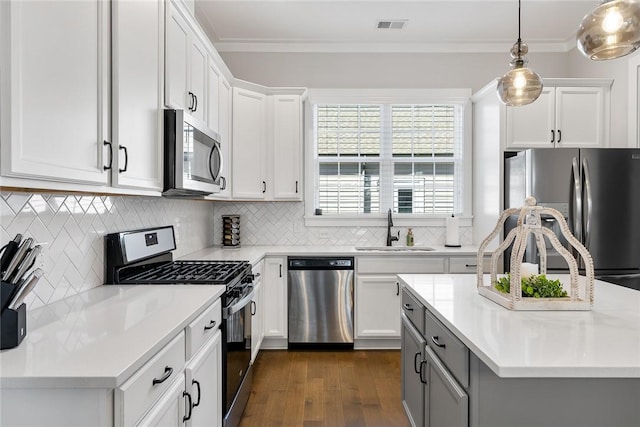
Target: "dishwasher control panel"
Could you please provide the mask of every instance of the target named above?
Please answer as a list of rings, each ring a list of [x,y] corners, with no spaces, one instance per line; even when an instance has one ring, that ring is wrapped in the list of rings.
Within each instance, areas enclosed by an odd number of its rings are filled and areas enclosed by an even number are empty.
[[[288,257],[288,264],[289,270],[334,270],[338,269],[343,270],[352,270],[354,267],[354,257],[308,257],[302,258]]]

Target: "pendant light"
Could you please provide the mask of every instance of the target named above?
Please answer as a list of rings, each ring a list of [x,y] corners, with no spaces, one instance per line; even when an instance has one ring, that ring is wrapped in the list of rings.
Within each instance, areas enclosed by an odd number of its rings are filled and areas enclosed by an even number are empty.
[[[510,53],[512,58],[510,64],[513,68],[503,76],[498,82],[497,91],[499,99],[508,106],[521,106],[529,104],[533,102],[540,96],[543,87],[542,78],[534,71],[526,67],[528,60],[524,57],[528,52],[528,45],[521,40],[521,0],[518,0],[518,39],[511,49]]]
[[[636,0],[605,0],[589,14],[585,16],[577,32],[577,46],[581,53],[592,60],[606,60],[619,58],[634,52],[640,47],[640,2]]]

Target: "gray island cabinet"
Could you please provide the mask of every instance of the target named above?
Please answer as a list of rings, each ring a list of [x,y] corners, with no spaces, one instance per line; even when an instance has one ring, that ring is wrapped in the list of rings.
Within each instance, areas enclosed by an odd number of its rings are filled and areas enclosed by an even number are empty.
[[[592,311],[546,312],[538,311],[512,312],[479,295],[476,290],[475,275],[407,274],[398,276],[402,289],[402,402],[412,425],[434,427],[509,427],[532,426],[567,427],[640,426],[640,292],[596,280],[595,303]]]

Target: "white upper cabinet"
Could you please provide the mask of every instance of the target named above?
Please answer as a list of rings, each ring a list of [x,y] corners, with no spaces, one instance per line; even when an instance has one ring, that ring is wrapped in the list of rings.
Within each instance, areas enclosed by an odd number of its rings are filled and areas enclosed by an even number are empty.
[[[218,102],[219,132],[223,165],[223,169],[221,177],[220,192],[215,195],[219,198],[223,198],[227,199],[231,197],[231,176],[232,172],[231,151],[232,135],[231,137],[232,117],[232,89],[229,83],[222,75],[219,79],[218,92]]]
[[[233,87],[233,96],[232,131],[233,135],[232,152],[232,170],[233,178],[232,193],[234,199],[257,200],[266,200],[267,185],[266,168],[267,164],[266,151],[266,126],[267,110],[266,95],[248,90]]]
[[[610,121],[609,112],[611,81],[586,81],[582,79],[576,79],[575,86],[545,86],[540,97],[534,103],[520,107],[506,107],[506,149],[544,148],[553,147],[608,147],[609,125]]]
[[[270,150],[273,156],[270,181],[271,199],[276,200],[302,200],[302,104],[300,95],[271,95],[269,105],[272,112],[272,140],[270,146]]]
[[[206,107],[207,115],[207,125],[210,129],[219,134],[220,132],[220,79],[220,73],[214,61],[210,58],[208,58],[207,75],[207,97],[206,95],[207,103]]]
[[[2,146],[2,159],[1,170],[3,176],[36,178],[46,180],[102,184],[108,184],[109,174],[103,169],[109,149],[103,147],[103,141],[108,140],[109,70],[108,25],[109,3],[96,0],[79,2],[16,1],[0,3],[0,73],[3,77],[1,82],[0,123]]]
[[[207,73],[209,64],[207,50],[204,43],[192,29],[182,11],[171,2],[167,2],[166,39],[167,39],[166,52],[165,104],[169,107],[184,110],[202,121],[206,121],[206,104]]]
[[[163,50],[164,4],[159,1],[134,2],[130,1],[112,1],[112,8],[112,141],[113,145],[112,186],[136,187],[162,191],[162,118]]]

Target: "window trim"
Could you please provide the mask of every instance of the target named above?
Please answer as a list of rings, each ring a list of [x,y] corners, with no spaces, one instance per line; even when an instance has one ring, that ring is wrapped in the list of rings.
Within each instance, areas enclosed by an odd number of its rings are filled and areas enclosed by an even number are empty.
[[[463,213],[459,217],[461,226],[472,226],[472,147],[471,143],[472,117],[471,88],[465,89],[309,89],[304,107],[305,115],[304,127],[305,141],[304,159],[305,163],[305,191],[304,195],[305,211],[305,226],[375,226],[386,225],[387,218],[385,213],[361,215],[314,215],[314,203],[317,181],[315,174],[316,150],[314,137],[312,104],[366,104],[370,103],[393,104],[413,104],[458,103],[463,105],[463,144],[464,154],[463,183],[464,192],[463,201]],[[394,213],[394,226],[444,226],[446,215],[408,214]]]

